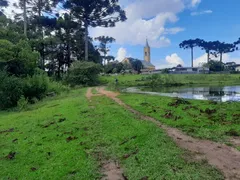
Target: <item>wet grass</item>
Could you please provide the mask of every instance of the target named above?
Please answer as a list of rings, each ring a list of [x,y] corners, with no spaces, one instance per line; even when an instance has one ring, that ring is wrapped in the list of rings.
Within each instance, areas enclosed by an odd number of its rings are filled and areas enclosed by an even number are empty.
[[[129,94],[122,94],[120,97],[123,101],[142,113],[153,117],[166,124],[170,126],[179,128],[184,131],[188,134],[195,137],[214,140],[214,141],[227,142],[230,137],[234,136],[239,137],[240,135],[240,102],[234,102],[218,103],[209,101],[193,100],[186,100],[167,97],[153,96],[149,95]]]
[[[131,180],[139,179],[148,177],[150,179],[224,179],[220,173],[205,162],[196,162],[183,158],[189,155],[188,153],[178,148],[166,134],[159,128],[149,122],[141,121],[112,101],[104,97],[94,97],[90,103],[85,98],[86,89],[72,91],[67,95],[60,98],[50,100],[46,100],[36,105],[30,107],[30,110],[23,112],[0,112],[0,146],[1,150],[0,159],[0,178],[6,179],[100,179],[101,161],[109,159],[119,161],[124,171],[124,175]]]

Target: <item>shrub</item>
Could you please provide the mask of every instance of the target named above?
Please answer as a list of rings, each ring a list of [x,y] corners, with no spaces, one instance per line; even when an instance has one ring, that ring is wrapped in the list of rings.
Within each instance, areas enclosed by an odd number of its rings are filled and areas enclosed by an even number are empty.
[[[49,84],[48,92],[50,93],[51,92],[56,92],[54,93],[59,94],[64,91],[67,92],[71,91],[69,90],[71,89],[67,86],[66,86],[59,82],[53,81],[52,80]]]
[[[171,75],[167,74],[154,74],[142,80],[147,80],[146,85],[148,85],[152,87],[153,87],[161,85],[171,86],[182,85],[181,83],[178,83],[177,79],[176,81],[176,76]]]
[[[25,80],[24,92],[24,96],[27,98],[29,98],[30,102],[34,97],[37,98],[39,100],[43,98],[46,94],[48,90],[49,86],[49,79],[45,72],[41,70],[38,69],[32,77],[27,77]]]
[[[74,62],[71,67],[68,71],[66,78],[65,76],[65,81],[72,86],[78,85],[82,85],[86,86],[91,85],[96,85],[98,82],[98,74],[100,73],[101,69],[100,65],[92,62],[83,62],[77,61],[79,62]]]
[[[69,91],[69,87],[65,86],[60,83],[53,81],[50,82],[49,78],[45,72],[41,70],[37,69],[36,69],[34,74],[33,76],[29,76],[25,78],[21,78],[11,75],[4,71],[0,71],[0,109],[5,109],[17,106],[19,110],[23,110],[29,102],[31,103],[35,103],[39,100],[46,96],[48,92],[49,93],[60,94],[60,92],[65,91]]]
[[[16,44],[16,45],[6,40],[1,40],[0,38],[0,65],[3,67],[0,67],[1,69],[5,68],[8,73],[14,75],[18,76],[22,76],[33,75],[34,71],[34,70],[37,66],[37,62],[39,58],[39,53],[32,51],[32,49],[28,42],[29,41],[21,41]]]
[[[26,98],[22,95],[18,101],[17,104],[17,106],[19,110],[20,111],[24,110],[27,106],[28,102],[28,99]]]
[[[1,78],[0,85],[0,109],[4,109],[13,107],[17,105],[17,103],[22,95],[23,95],[23,82],[21,79],[14,76],[7,76],[9,75],[5,72],[0,72],[0,80]]]

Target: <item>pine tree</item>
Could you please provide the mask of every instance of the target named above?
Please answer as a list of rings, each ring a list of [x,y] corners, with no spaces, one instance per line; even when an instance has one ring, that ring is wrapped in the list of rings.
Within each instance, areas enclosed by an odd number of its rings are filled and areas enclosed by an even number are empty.
[[[114,27],[116,23],[120,21],[124,21],[127,19],[124,10],[122,10],[118,2],[118,0],[106,0],[102,1],[96,0],[66,0],[64,3],[64,7],[70,10],[74,17],[80,22],[81,22],[84,27],[85,31],[85,59],[87,62],[89,58],[88,55],[88,45],[89,41],[88,36],[88,28],[91,27]]]

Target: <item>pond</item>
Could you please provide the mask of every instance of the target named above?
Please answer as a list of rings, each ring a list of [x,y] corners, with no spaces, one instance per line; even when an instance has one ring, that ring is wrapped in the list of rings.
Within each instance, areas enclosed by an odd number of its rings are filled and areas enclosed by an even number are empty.
[[[156,88],[144,87],[132,87],[124,89],[123,92],[132,93],[146,94],[163,96],[176,97],[189,99],[208,100],[223,102],[232,101],[239,101],[240,103],[240,86],[222,86],[224,87],[216,86],[196,86],[192,87],[188,86],[189,87],[183,86],[179,86],[181,87],[160,87]]]

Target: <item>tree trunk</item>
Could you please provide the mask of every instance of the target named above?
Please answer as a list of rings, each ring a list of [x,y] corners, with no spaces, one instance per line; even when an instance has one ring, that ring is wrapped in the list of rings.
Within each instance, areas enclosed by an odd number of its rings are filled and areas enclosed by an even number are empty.
[[[86,22],[85,25],[85,61],[88,61],[88,26]]]
[[[107,53],[107,48],[105,43],[104,45],[104,65],[107,65],[108,60],[106,59]]]
[[[207,63],[209,63],[210,57],[210,52],[207,52]]]
[[[193,48],[191,48],[191,56],[192,68],[193,66]]]
[[[60,67],[61,69],[60,64],[60,60],[58,58],[58,65],[57,76],[59,80],[61,77],[60,72],[61,71]]]
[[[23,4],[24,2],[24,15],[23,13],[24,17],[24,34],[27,38],[27,13],[26,4],[26,0],[24,0]]]
[[[220,53],[220,62],[222,62],[223,55],[224,54]]]
[[[42,70],[46,71],[45,70],[45,45],[43,41],[42,43]]]
[[[68,28],[66,32],[67,34],[67,62],[68,68],[70,68],[71,62],[71,52],[70,37],[70,31]]]
[[[45,70],[45,51],[44,38],[44,34],[42,25],[40,23],[40,19],[42,15],[42,0],[38,0],[38,32],[41,38],[42,42],[42,58],[41,56],[42,60],[42,70]]]
[[[37,6],[38,10],[38,25],[37,26],[38,30],[37,30],[40,36],[42,33],[42,26],[40,24],[40,20],[42,13],[41,15],[42,10],[42,6],[41,3],[42,5],[42,0],[38,0],[38,8]]]

